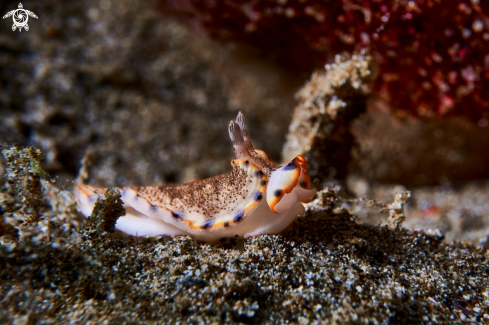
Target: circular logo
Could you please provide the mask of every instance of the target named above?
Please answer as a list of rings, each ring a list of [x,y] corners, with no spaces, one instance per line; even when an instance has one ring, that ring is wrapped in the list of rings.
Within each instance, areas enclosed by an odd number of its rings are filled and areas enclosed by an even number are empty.
[[[17,9],[14,14],[13,17],[14,24],[18,27],[23,27],[27,24],[28,20],[28,15],[25,10],[21,9]]]

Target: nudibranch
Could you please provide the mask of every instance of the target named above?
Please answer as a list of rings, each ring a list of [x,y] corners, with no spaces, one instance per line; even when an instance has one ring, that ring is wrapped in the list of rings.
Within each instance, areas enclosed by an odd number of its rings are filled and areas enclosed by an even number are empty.
[[[147,236],[166,235],[170,236],[189,235],[200,241],[210,242],[226,237],[239,236],[245,238],[267,234],[278,234],[306,210],[301,202],[310,202],[315,194],[315,190],[309,189],[309,180],[306,170],[306,159],[299,155],[283,166],[277,166],[262,150],[254,149],[250,139],[244,116],[240,112],[235,121],[230,122],[228,129],[236,158],[230,162],[233,169],[228,173],[202,180],[187,183],[156,186],[129,186],[119,188],[127,214],[117,220],[116,229],[133,236]],[[76,196],[80,211],[87,217],[91,214],[98,195],[104,193],[105,189],[87,185],[77,185]]]

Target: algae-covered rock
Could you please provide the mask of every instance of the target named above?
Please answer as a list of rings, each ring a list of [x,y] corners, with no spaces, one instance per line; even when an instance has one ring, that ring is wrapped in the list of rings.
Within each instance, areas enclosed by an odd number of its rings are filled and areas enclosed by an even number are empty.
[[[28,147],[24,148],[10,147],[5,146],[2,151],[3,156],[2,171],[0,178],[0,237],[4,240],[32,240],[36,241],[43,240],[50,240],[51,236],[57,240],[65,240],[72,235],[72,231],[79,229],[80,223],[75,201],[70,192],[60,189],[53,185],[53,181],[40,166],[43,155],[41,150]]]
[[[311,177],[318,177],[323,184],[329,181],[336,180],[343,181],[348,173],[348,165],[354,140],[349,130],[350,125],[353,120],[366,110],[367,95],[371,92],[368,83],[376,77],[375,64],[371,57],[363,53],[355,55],[336,55],[334,64],[328,64],[324,70],[314,72],[311,78],[295,96],[301,101],[295,109],[286,142],[282,152],[284,161],[288,161],[300,153],[308,160],[308,172]]]
[[[0,235],[8,235],[13,238],[23,235],[26,230],[33,224],[39,221],[40,215],[45,208],[46,204],[42,189],[41,178],[45,173],[40,166],[40,162],[43,157],[41,150],[36,150],[30,147],[20,149],[16,147],[2,148],[2,153],[5,165],[4,172],[0,180],[0,210],[2,217],[0,221],[1,227]]]
[[[4,205],[3,210],[6,212],[17,212],[23,216],[18,221],[27,224],[38,221],[40,212],[44,207],[44,199],[42,193],[41,176],[46,175],[40,166],[40,161],[44,158],[40,149],[27,148],[19,149],[15,147],[2,149],[2,154],[6,162],[4,187],[2,189],[4,196]],[[11,199],[5,199],[9,195]]]
[[[88,221],[89,227],[96,231],[100,235],[107,233],[115,233],[115,225],[119,217],[124,216],[126,212],[121,199],[120,191],[116,188],[108,188],[103,196],[99,197],[96,202],[92,214],[89,216]]]
[[[119,237],[128,237],[117,231],[116,230],[115,226],[118,219],[126,214],[126,210],[121,199],[121,194],[118,188],[109,188],[103,193],[97,193],[98,196],[91,214],[87,219],[86,226],[75,236],[79,236],[78,242],[83,247],[89,250],[91,250],[98,246],[102,247],[113,245],[114,240]]]

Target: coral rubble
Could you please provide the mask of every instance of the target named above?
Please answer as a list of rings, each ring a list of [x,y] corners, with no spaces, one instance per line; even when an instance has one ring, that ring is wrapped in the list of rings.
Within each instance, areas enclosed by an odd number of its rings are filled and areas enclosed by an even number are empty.
[[[7,242],[26,239],[40,241],[53,239],[54,242],[65,241],[76,231],[80,229],[80,221],[74,199],[70,192],[62,190],[53,185],[51,180],[40,166],[43,155],[41,151],[29,147],[20,149],[12,146],[4,148],[2,152],[4,159],[4,172],[0,177],[0,237]]]
[[[92,214],[88,218],[88,225],[100,235],[103,235],[109,233],[115,233],[115,225],[119,217],[123,216],[126,212],[121,199],[120,191],[116,188],[110,188],[105,191],[104,195],[99,197],[96,202]]]
[[[334,179],[343,180],[348,172],[348,164],[354,141],[349,129],[352,121],[366,110],[366,97],[371,92],[368,84],[375,76],[375,66],[368,55],[363,53],[356,55],[337,55],[334,63],[326,66],[326,69],[314,73],[311,78],[296,95],[300,102],[294,112],[292,120],[282,154],[285,162],[300,154],[304,155],[308,162],[308,172],[311,177],[318,177],[322,182]]]

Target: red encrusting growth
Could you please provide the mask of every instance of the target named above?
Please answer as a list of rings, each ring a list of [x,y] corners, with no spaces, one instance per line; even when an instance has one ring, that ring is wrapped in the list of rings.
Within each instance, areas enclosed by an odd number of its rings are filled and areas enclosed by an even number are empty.
[[[205,31],[214,39],[250,44],[265,54],[298,71],[309,72],[332,60],[333,55],[343,51],[357,51],[367,47],[378,60],[381,73],[374,86],[376,94],[387,101],[390,107],[401,114],[409,113],[421,116],[463,115],[482,125],[487,125],[489,102],[489,3],[477,0],[465,1],[421,0],[414,1],[378,0],[371,1],[301,0],[253,1],[247,0],[228,1],[220,0],[209,1],[191,0],[159,0],[161,11],[180,17],[196,29]]]

